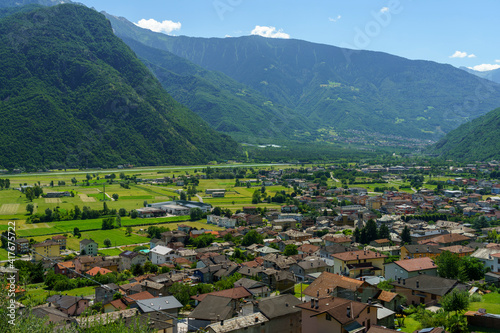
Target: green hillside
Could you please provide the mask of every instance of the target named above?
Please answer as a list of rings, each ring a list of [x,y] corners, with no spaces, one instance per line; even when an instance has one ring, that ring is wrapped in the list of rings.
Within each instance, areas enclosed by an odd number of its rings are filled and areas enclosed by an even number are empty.
[[[169,51],[207,69],[219,71],[259,92],[275,104],[282,105],[302,115],[311,122],[315,129],[331,128],[337,131],[353,130],[396,135],[412,138],[436,139],[465,122],[486,113],[500,104],[500,85],[482,79],[449,65],[427,61],[411,60],[379,52],[365,51],[353,51],[332,46],[291,39],[272,39],[255,36],[232,38],[198,38],[182,36],[170,36],[139,28],[125,19],[109,16],[117,36],[136,40],[150,47]],[[474,93],[478,89],[487,90],[489,94],[482,94],[474,108],[468,107],[468,101],[477,99]]]
[[[220,72],[207,70],[169,52],[149,47],[130,38],[123,38],[124,41],[151,70],[167,91],[173,97],[199,115],[215,129],[229,134],[234,138],[244,142],[255,143],[288,139],[294,139],[296,133],[310,130],[310,126],[304,118],[288,108],[272,103],[260,93],[232,79]]]
[[[31,168],[54,167],[103,167],[126,163],[141,165],[202,163],[212,160],[221,160],[237,156],[240,148],[231,138],[215,131],[197,115],[174,100],[128,47],[114,35],[110,24],[103,15],[80,5],[60,5],[11,15],[0,20],[0,114],[2,121],[0,125],[0,166],[7,168],[24,167]]]
[[[500,107],[488,113],[463,125],[449,133],[437,143],[428,150],[429,153],[436,154],[448,159],[454,159],[464,161],[486,161],[494,159],[500,159]]]

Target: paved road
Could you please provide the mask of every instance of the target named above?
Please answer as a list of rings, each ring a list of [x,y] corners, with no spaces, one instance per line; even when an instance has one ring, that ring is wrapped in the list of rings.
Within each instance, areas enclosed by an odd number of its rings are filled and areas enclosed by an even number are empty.
[[[203,203],[203,199],[200,195],[196,194],[196,196],[199,200],[199,202]]]

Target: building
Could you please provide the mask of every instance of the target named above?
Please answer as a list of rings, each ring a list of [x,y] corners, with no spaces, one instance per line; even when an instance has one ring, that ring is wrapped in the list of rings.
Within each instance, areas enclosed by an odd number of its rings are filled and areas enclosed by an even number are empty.
[[[57,309],[66,314],[72,316],[77,316],[86,310],[89,306],[89,300],[82,297],[63,295],[55,295],[47,298],[47,302],[53,304]]]
[[[368,330],[372,325],[377,323],[377,308],[371,305],[338,297],[326,297],[321,299],[308,302],[297,305],[298,308],[302,309],[302,326],[306,328],[307,333],[334,333],[359,332]]]
[[[205,330],[206,332],[211,333],[258,333],[271,332],[267,326],[267,324],[269,321],[262,313],[258,312],[225,320],[221,320],[221,321],[208,325]]]
[[[52,237],[52,240],[60,244],[60,250],[65,250],[66,248],[66,243],[67,237],[63,235],[57,235]]]
[[[125,251],[121,253],[120,252],[119,258],[120,256],[120,269],[121,271],[126,270],[130,270],[133,264],[134,265],[142,265],[147,261],[147,257],[143,254],[138,252],[130,251]]]
[[[151,262],[156,265],[160,265],[166,263],[171,262],[173,258],[175,258],[179,256],[175,254],[174,249],[164,246],[159,245],[154,248],[150,250],[149,254]]]
[[[138,308],[140,312],[145,314],[149,314],[153,317],[155,317],[157,312],[167,315],[167,322],[173,325],[173,327],[165,330],[165,333],[177,333],[177,321],[179,310],[184,306],[173,296],[165,296],[163,297],[159,297],[146,300],[138,300],[137,302]]]
[[[334,254],[332,256],[334,260],[334,273],[340,274],[354,278],[362,276],[369,276],[373,275],[382,276],[384,275],[384,260],[388,256],[369,250],[360,250],[356,251],[352,251]]]
[[[43,242],[34,244],[32,247],[32,260],[35,261],[40,261],[45,258],[55,258],[60,256],[60,244],[51,240],[46,240]]]
[[[301,316],[301,309],[296,306],[302,303],[302,302],[291,294],[283,294],[278,296],[259,299],[258,308],[261,312],[269,321],[266,325],[267,332],[272,333],[286,332],[289,333],[302,333]]]
[[[98,246],[97,242],[96,242],[91,239],[85,239],[81,241],[80,242],[80,255],[85,255],[96,256],[98,252]]]
[[[405,279],[416,276],[420,274],[426,274],[434,276],[437,276],[437,266],[431,258],[427,257],[421,257],[423,258],[418,258],[402,260],[395,261],[391,263],[385,264],[385,279],[391,279],[396,280],[399,278]]]
[[[19,238],[15,240],[15,254],[18,255],[25,254],[29,253],[29,240],[24,238]]]
[[[428,257],[432,259],[437,257],[442,251],[439,246],[427,245],[405,245],[401,247],[401,258],[404,259],[417,258]]]
[[[424,304],[427,306],[435,305],[439,303],[442,297],[456,288],[460,290],[466,290],[467,286],[461,283],[457,280],[448,279],[435,276],[424,275],[419,275],[406,279],[399,278],[395,281],[391,283],[395,288],[395,292],[405,297],[407,304]]]

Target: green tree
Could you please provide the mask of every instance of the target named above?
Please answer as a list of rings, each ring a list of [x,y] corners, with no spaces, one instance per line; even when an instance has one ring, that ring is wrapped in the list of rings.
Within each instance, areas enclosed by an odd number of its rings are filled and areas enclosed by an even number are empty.
[[[408,226],[405,226],[401,234],[401,239],[403,244],[411,244],[411,237],[410,228],[409,230]]]
[[[485,267],[483,263],[478,259],[474,257],[467,256],[460,258],[459,265],[458,279],[463,282],[475,281],[484,279],[485,275]]]
[[[185,200],[183,201],[187,200],[187,195],[185,191],[181,190],[180,195],[180,200]]]
[[[81,235],[80,231],[78,227],[75,227],[73,231],[73,235],[78,238],[82,237],[81,236]]]
[[[132,210],[130,213],[131,218],[134,219],[138,217],[138,212],[136,210]]]
[[[112,194],[112,198],[116,201],[118,200],[119,196],[117,193],[113,193],[115,194]]]
[[[442,297],[440,302],[445,312],[449,312],[454,311],[456,314],[464,312],[468,307],[470,302],[469,295],[467,291],[462,291],[455,289],[449,293]]]
[[[31,202],[32,202],[35,197],[35,194],[33,188],[29,187],[25,189],[25,195],[27,199]]]
[[[115,222],[116,220],[116,227],[119,228],[122,226],[121,223],[121,217],[118,213],[117,215],[116,218]]]
[[[103,242],[103,244],[106,246],[104,247],[109,247],[111,246],[111,242],[109,238],[106,238]]]
[[[199,220],[203,218],[203,211],[199,208],[194,208],[190,210],[190,219],[193,221]]]
[[[130,236],[132,232],[133,231],[131,226],[128,226],[126,229],[126,234],[128,234]]]
[[[71,180],[72,184],[75,185],[76,185],[78,181],[77,180],[74,176]]]
[[[31,215],[33,214],[34,209],[34,205],[32,203],[28,203],[26,207],[26,211]]]
[[[376,222],[372,219],[371,219],[369,220],[368,220],[365,227],[366,229],[366,242],[364,243],[369,243],[377,238],[378,235]]]
[[[434,260],[438,268],[438,276],[451,279],[455,279],[458,277],[460,264],[459,256],[448,251],[444,251]]]
[[[390,231],[386,224],[382,224],[379,229],[378,232],[378,238],[381,239],[389,239],[390,241]]]
[[[298,254],[297,246],[294,244],[287,244],[283,253],[285,256],[289,256]]]
[[[263,242],[264,237],[261,235],[255,230],[251,230],[243,237],[242,241],[242,245],[245,246],[249,246],[253,244],[262,244]]]
[[[121,217],[126,216],[127,212],[125,208],[120,208],[118,212],[119,212],[119,214]]]

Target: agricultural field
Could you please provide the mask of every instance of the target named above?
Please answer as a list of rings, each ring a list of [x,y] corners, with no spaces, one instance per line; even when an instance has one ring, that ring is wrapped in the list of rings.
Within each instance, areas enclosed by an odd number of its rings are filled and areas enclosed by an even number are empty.
[[[44,192],[69,192],[73,195],[57,198],[36,198],[31,202],[34,208],[33,213],[43,213],[48,209],[57,210],[63,214],[72,210],[77,206],[81,209],[85,206],[95,210],[102,210],[105,203],[109,210],[124,208],[128,212],[142,207],[147,203],[169,201],[180,197],[179,190],[187,190],[187,186],[139,184],[129,184],[129,188],[121,187],[119,175],[122,171],[126,175],[144,179],[152,179],[200,173],[205,166],[194,166],[184,167],[175,166],[171,167],[141,168],[132,169],[83,171],[73,170],[34,174],[24,174],[4,175],[11,180],[11,189],[0,190],[0,231],[6,230],[9,221],[16,221],[16,232],[19,237],[33,238],[39,242],[57,234],[68,234],[68,247],[77,250],[79,240],[73,237],[72,233],[75,227],[79,228],[83,238],[91,237],[101,245],[104,239],[108,238],[119,246],[148,242],[144,232],[150,225],[159,225],[174,229],[179,224],[187,224],[195,226],[199,229],[204,228],[215,230],[223,229],[216,226],[206,224],[206,220],[190,222],[188,216],[163,217],[159,218],[135,219],[125,216],[121,219],[122,229],[101,230],[103,219],[58,221],[46,223],[27,224],[28,213],[26,209],[29,200],[16,188],[22,185],[40,185]],[[251,204],[252,196],[255,190],[260,190],[262,186],[245,187],[234,187],[236,179],[200,179],[197,189],[198,196],[192,196],[191,200],[204,202],[212,205],[230,209],[234,212],[248,206],[279,208],[280,204],[272,203]],[[226,190],[226,196],[222,198],[213,198],[205,193],[205,189],[222,188]],[[281,190],[290,193],[293,189],[280,186],[267,186],[266,194],[273,196]],[[105,180],[104,175],[114,173],[116,177],[112,185]],[[125,229],[130,225],[134,231],[131,236],[125,236]],[[7,255],[6,250],[0,250],[0,260],[5,260]],[[269,166],[267,165],[250,165],[256,168]],[[117,200],[111,200],[113,194],[119,195]],[[236,167],[241,165],[227,165],[219,167]],[[210,166],[211,169],[219,166]],[[272,167],[284,167],[278,165]],[[245,183],[244,179],[240,182]]]

